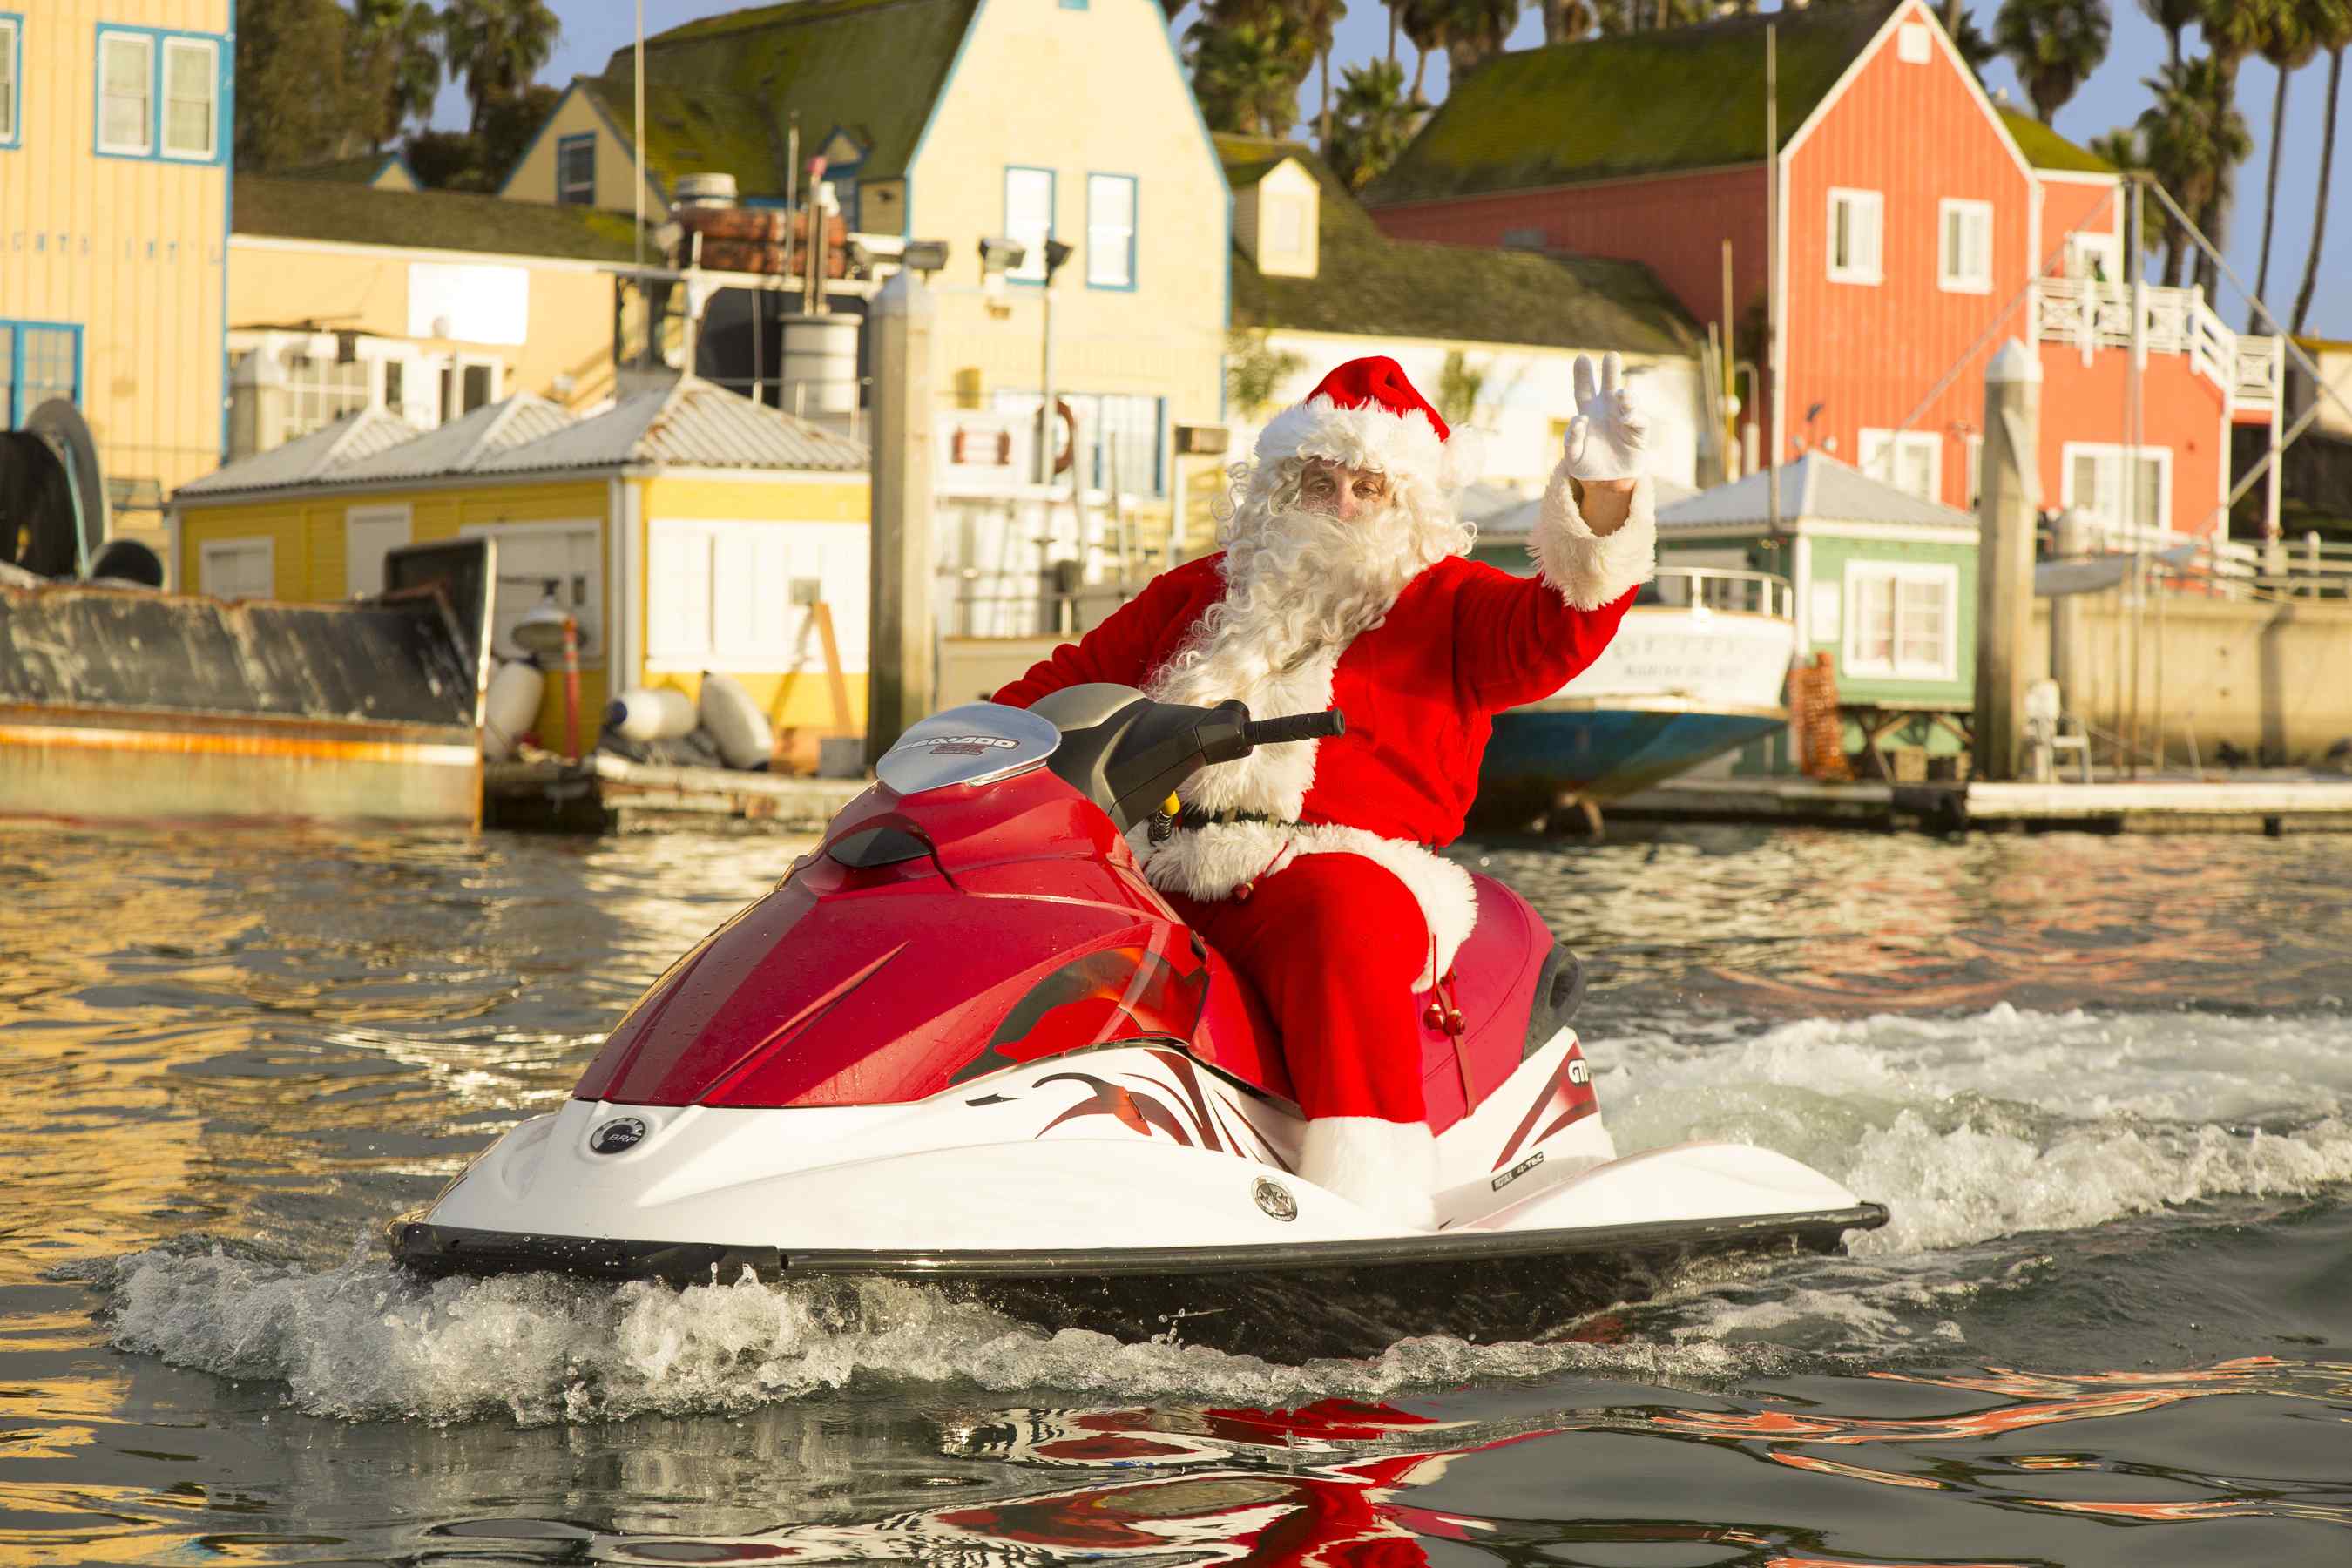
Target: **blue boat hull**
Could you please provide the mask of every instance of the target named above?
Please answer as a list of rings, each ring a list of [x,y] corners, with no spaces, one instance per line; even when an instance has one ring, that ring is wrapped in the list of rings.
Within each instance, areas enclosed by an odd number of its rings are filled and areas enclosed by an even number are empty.
[[[1532,819],[1567,795],[1602,804],[1639,791],[1787,726],[1786,710],[1705,708],[1685,700],[1627,698],[1591,703],[1546,702],[1497,714],[1482,768],[1478,809],[1482,819]]]

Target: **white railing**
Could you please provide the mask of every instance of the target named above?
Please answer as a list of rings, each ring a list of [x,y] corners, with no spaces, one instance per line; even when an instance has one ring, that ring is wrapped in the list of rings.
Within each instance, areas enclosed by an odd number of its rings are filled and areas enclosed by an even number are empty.
[[[1712,611],[1753,614],[1793,622],[1794,591],[1789,580],[1776,575],[1740,569],[1667,567],[1658,568],[1654,581],[1642,589],[1635,604],[1676,607],[1698,607]]]
[[[2284,539],[2267,543],[2186,534],[2167,528],[2119,526],[2091,519],[2085,544],[2090,550],[2170,557],[2159,570],[2176,584],[2232,599],[2352,598],[2352,544],[2326,543],[2315,531],[2293,542]]]
[[[2269,408],[2278,405],[2283,352],[2276,337],[2242,335],[2230,329],[2204,300],[2201,289],[2142,286],[2145,349],[2151,353],[2188,353],[2196,370],[2222,390],[2237,407]],[[2042,279],[2032,294],[2035,339],[2074,345],[2087,360],[2096,349],[2132,346],[2132,289],[2124,283],[2061,278]]]

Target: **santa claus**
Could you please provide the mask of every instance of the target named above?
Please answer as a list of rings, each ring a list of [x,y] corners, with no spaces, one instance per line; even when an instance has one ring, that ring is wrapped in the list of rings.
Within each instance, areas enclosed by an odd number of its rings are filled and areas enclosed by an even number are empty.
[[[1102,624],[996,694],[997,701],[1024,707],[1058,688],[1090,682],[1125,683],[1161,701],[1205,706],[1235,698],[1262,718],[1339,708],[1348,726],[1342,738],[1278,746],[1202,772],[1184,787],[1174,833],[1147,851],[1146,877],[1261,993],[1277,1025],[1307,1127],[1299,1174],[1406,1226],[1433,1226],[1434,1149],[1421,1095],[1419,1014],[1477,918],[1469,874],[1436,851],[1462,832],[1495,711],[1550,696],[1601,653],[1655,562],[1654,500],[1637,468],[1646,428],[1625,395],[1618,355],[1575,364],[1576,408],[1531,541],[1537,575],[1523,578],[1464,558],[1474,531],[1457,520],[1444,493],[1475,477],[1446,423],[1387,357],[1349,361],[1265,427],[1221,512],[1223,552],[1167,571]]]

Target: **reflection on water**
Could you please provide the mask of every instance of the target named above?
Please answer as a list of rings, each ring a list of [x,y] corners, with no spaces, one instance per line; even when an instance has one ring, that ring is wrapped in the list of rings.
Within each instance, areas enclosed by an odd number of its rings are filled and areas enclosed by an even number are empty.
[[[1597,984],[1582,1026],[1621,1147],[1728,1135],[1780,1146],[1895,1208],[1855,1257],[1727,1268],[1540,1345],[1406,1342],[1377,1360],[1284,1368],[1189,1347],[1047,1334],[900,1286],[829,1294],[733,1282],[685,1292],[536,1280],[415,1282],[387,1268],[373,1240],[383,1216],[423,1200],[495,1132],[561,1099],[614,1018],[686,945],[781,874],[797,844],[693,836],[590,843],[428,836],[92,834],[0,826],[0,1148],[12,1201],[0,1218],[0,1563],[791,1561],[1750,1563],[2340,1562],[2352,1521],[2352,844],[2331,840],[1906,837],[1711,829],[1563,851],[1521,844],[1483,850],[1589,958]]]

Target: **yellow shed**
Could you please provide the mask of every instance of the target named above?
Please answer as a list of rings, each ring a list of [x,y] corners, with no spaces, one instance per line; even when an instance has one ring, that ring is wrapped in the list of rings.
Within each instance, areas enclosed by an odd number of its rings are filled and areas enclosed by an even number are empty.
[[[511,626],[551,590],[581,623],[583,749],[611,693],[643,684],[697,692],[704,671],[723,671],[744,684],[778,728],[830,728],[835,716],[814,605],[829,607],[855,725],[863,726],[867,668],[868,454],[861,443],[691,377],[635,394],[584,419],[530,394],[510,396],[424,434],[381,409],[368,409],[181,488],[172,500],[174,563],[182,584],[213,596],[330,600],[380,591],[384,552],[400,544],[487,534],[499,545],[494,649],[501,659],[522,657],[510,639]],[[564,740],[562,682],[550,680],[539,732],[554,748]]]

